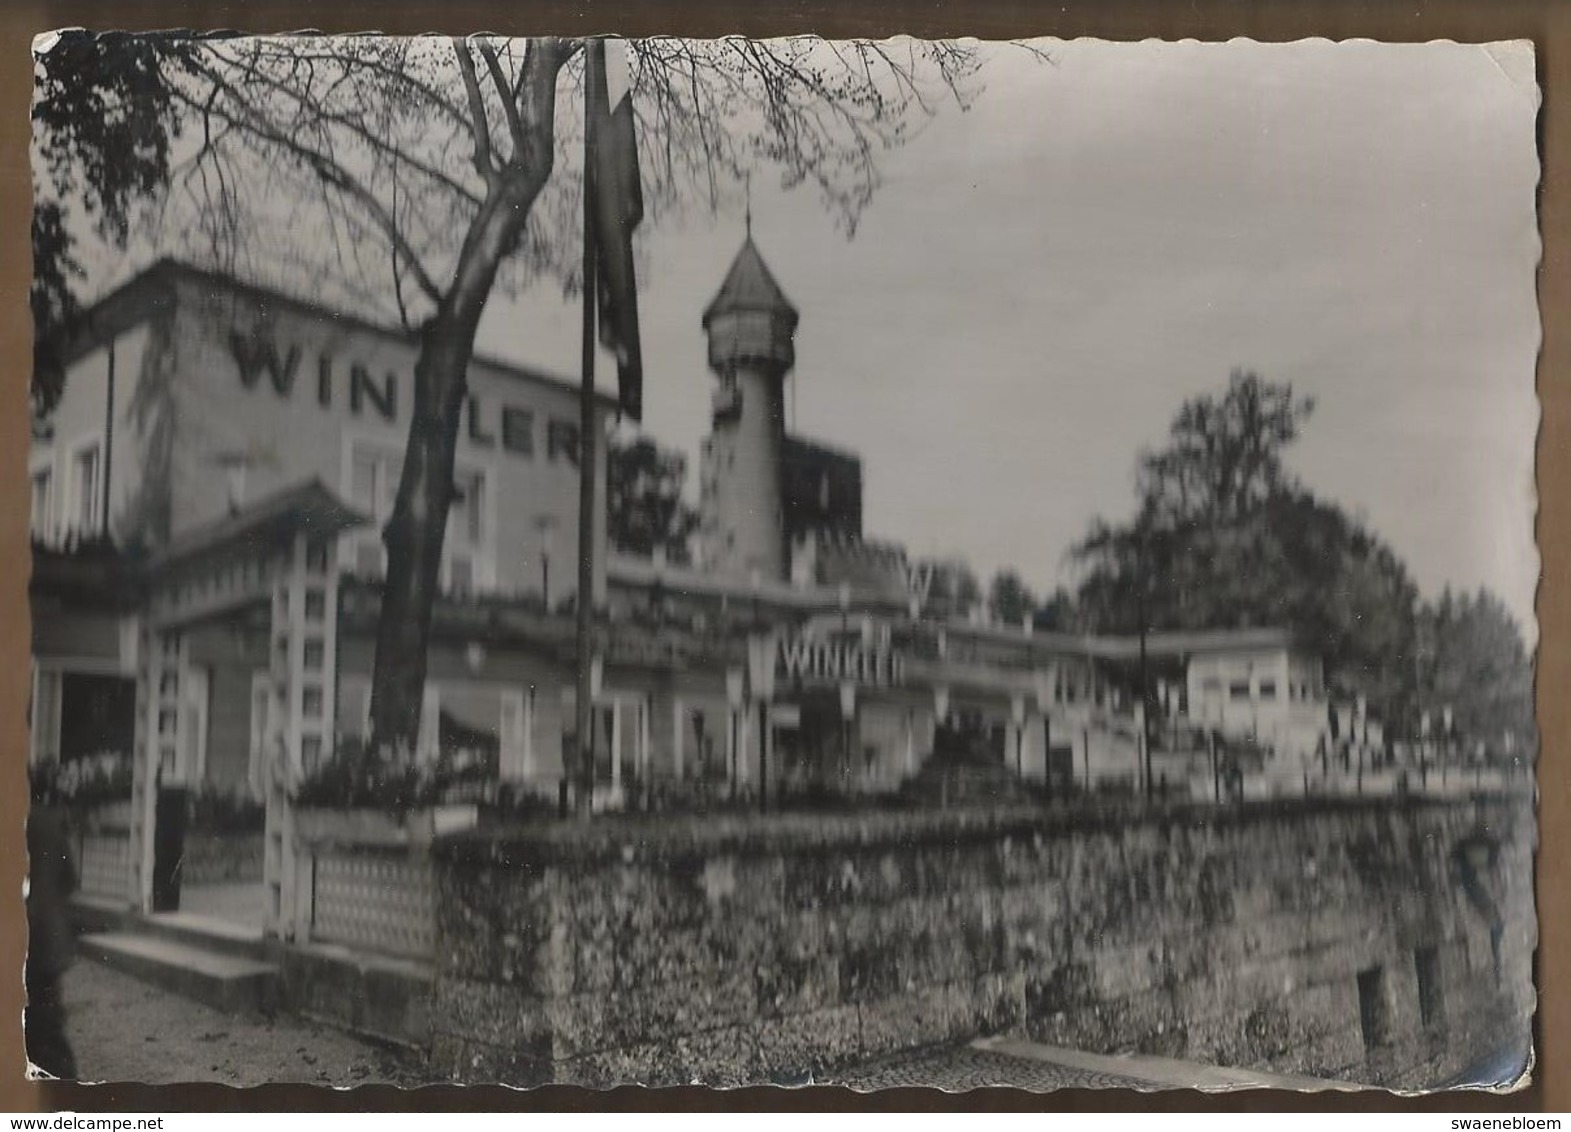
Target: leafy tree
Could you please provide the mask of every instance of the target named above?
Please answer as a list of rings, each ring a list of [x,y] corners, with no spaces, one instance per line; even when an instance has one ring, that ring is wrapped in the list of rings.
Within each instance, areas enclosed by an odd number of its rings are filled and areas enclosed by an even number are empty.
[[[1066,587],[1059,586],[1052,594],[1038,605],[1033,616],[1033,625],[1036,629],[1055,632],[1072,632],[1078,627],[1078,612],[1073,596]]]
[[[34,361],[30,393],[35,422],[46,417],[58,401],[65,377],[61,346],[82,311],[78,288],[85,275],[80,259],[80,232],[84,227],[110,247],[124,250],[139,205],[159,195],[169,175],[171,144],[180,134],[181,121],[171,96],[168,77],[177,72],[191,42],[186,37],[97,34],[76,30],[61,32],[36,59],[33,120],[33,191],[32,244],[34,267],[29,296],[34,322]]]
[[[687,459],[682,452],[663,449],[649,439],[640,437],[627,443],[613,443],[608,452],[607,485],[607,511],[608,537],[612,546],[625,553],[650,558],[659,547],[671,563],[685,565],[691,561],[690,540],[700,521],[697,512],[682,498]]]
[[[994,577],[988,590],[988,609],[995,621],[1018,627],[1034,610],[1037,601],[1017,571],[1010,569],[1000,570]]]
[[[1442,708],[1451,706],[1454,731],[1467,742],[1482,741],[1492,750],[1500,751],[1509,732],[1514,750],[1527,753],[1534,745],[1533,663],[1519,627],[1500,599],[1482,588],[1476,595],[1454,594],[1448,587],[1438,601],[1424,605],[1419,616],[1418,709],[1431,711],[1437,729]]]
[[[317,290],[371,305],[386,296],[419,339],[412,423],[393,511],[382,535],[388,554],[373,677],[371,727],[377,748],[412,748],[417,736],[431,612],[452,491],[453,466],[476,327],[492,289],[550,276],[576,290],[581,189],[583,42],[574,39],[290,38],[242,38],[206,43],[174,90],[187,115],[202,124],[202,144],[175,182],[197,207],[196,233],[227,266],[262,274],[249,256],[311,278]],[[713,209],[729,185],[753,166],[774,166],[786,187],[810,183],[848,235],[878,184],[877,153],[903,142],[945,95],[965,105],[978,65],[975,49],[965,44],[657,39],[634,43],[631,76],[641,152],[645,213],[652,221],[695,201]]]
[[[974,571],[963,559],[919,559],[914,568],[930,577],[924,607],[927,614],[937,618],[966,616],[982,601],[982,589]]]
[[[1224,523],[1239,519],[1256,506],[1291,486],[1281,462],[1282,450],[1295,439],[1314,408],[1312,399],[1296,397],[1290,384],[1268,383],[1252,372],[1235,369],[1226,392],[1219,398],[1207,394],[1187,401],[1174,418],[1166,447],[1140,457],[1139,490],[1143,505],[1152,511],[1154,520],[1172,525],[1187,523]]]
[[[1187,402],[1174,419],[1169,447],[1140,457],[1140,506],[1135,519],[1121,526],[1097,522],[1073,553],[1086,568],[1077,597],[1089,629],[1127,633],[1163,629],[1283,627],[1324,659],[1332,686],[1362,694],[1388,718],[1405,717],[1409,709],[1417,591],[1400,560],[1384,543],[1341,510],[1293,484],[1282,469],[1281,452],[1295,437],[1312,403],[1250,374],[1236,374],[1222,400],[1204,396]]]

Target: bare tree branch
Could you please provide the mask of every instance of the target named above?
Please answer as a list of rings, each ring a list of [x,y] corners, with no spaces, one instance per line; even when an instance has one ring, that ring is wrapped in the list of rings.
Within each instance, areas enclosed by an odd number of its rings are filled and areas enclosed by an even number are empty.
[[[229,37],[200,45],[174,81],[178,105],[201,126],[200,143],[179,171],[179,205],[165,209],[172,227],[190,210],[178,239],[206,238],[226,264],[253,253],[265,268],[308,274],[318,295],[332,288],[361,302],[394,305],[399,321],[419,334],[412,426],[393,514],[383,533],[388,554],[371,713],[378,743],[407,744],[417,734],[431,598],[435,592],[475,333],[492,289],[546,276],[580,287],[577,213],[584,183],[582,39]],[[653,219],[694,206],[713,213],[758,169],[777,170],[782,188],[810,186],[848,237],[881,184],[880,155],[909,141],[949,98],[963,109],[976,92],[979,51],[964,43],[711,40],[655,39],[632,43],[633,110],[638,129],[645,211]]]
[[[487,115],[467,41],[456,37],[451,41],[470,109],[471,126],[474,142],[474,166],[490,188],[494,189],[499,170],[494,159]]]
[[[504,75],[494,48],[483,40],[478,45],[503,108],[513,145],[514,160],[518,160],[526,145],[525,131],[507,79]],[[524,72],[528,71],[529,63],[528,48],[526,54]]]

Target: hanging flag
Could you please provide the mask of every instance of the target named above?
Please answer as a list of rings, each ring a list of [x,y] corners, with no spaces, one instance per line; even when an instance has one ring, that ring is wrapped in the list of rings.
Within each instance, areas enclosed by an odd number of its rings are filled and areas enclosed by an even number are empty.
[[[587,155],[594,193],[592,206],[597,263],[600,343],[617,357],[620,410],[635,422],[642,419],[642,373],[632,235],[643,216],[643,209],[627,46],[621,39],[590,39],[586,59],[589,151]]]

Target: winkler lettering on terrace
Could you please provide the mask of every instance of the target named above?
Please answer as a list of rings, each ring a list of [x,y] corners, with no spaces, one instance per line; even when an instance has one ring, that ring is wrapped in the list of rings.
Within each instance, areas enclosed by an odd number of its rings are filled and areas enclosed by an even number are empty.
[[[1537,89],[1528,45],[986,43],[137,36],[69,32],[36,43],[30,769],[35,819],[64,831],[70,931],[34,935],[28,980],[33,1061],[94,1080],[126,1074],[139,1016],[93,997],[101,966],[229,1014],[233,1029],[302,1017],[398,1051],[401,1079],[514,1084],[760,1083],[1436,1089],[1519,1083],[1530,1064],[1534,983],[1533,493]]]

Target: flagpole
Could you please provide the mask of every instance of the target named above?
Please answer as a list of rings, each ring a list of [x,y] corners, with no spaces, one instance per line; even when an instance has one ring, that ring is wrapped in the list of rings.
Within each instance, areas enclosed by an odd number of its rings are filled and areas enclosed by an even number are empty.
[[[575,808],[580,815],[589,814],[594,776],[592,694],[592,647],[594,563],[595,469],[598,441],[595,417],[595,355],[596,351],[597,253],[593,209],[593,135],[595,120],[592,93],[595,81],[604,81],[596,75],[593,40],[584,40],[584,74],[583,255],[582,266],[582,374],[580,394],[579,466],[580,473],[578,555],[576,728],[577,736]]]

